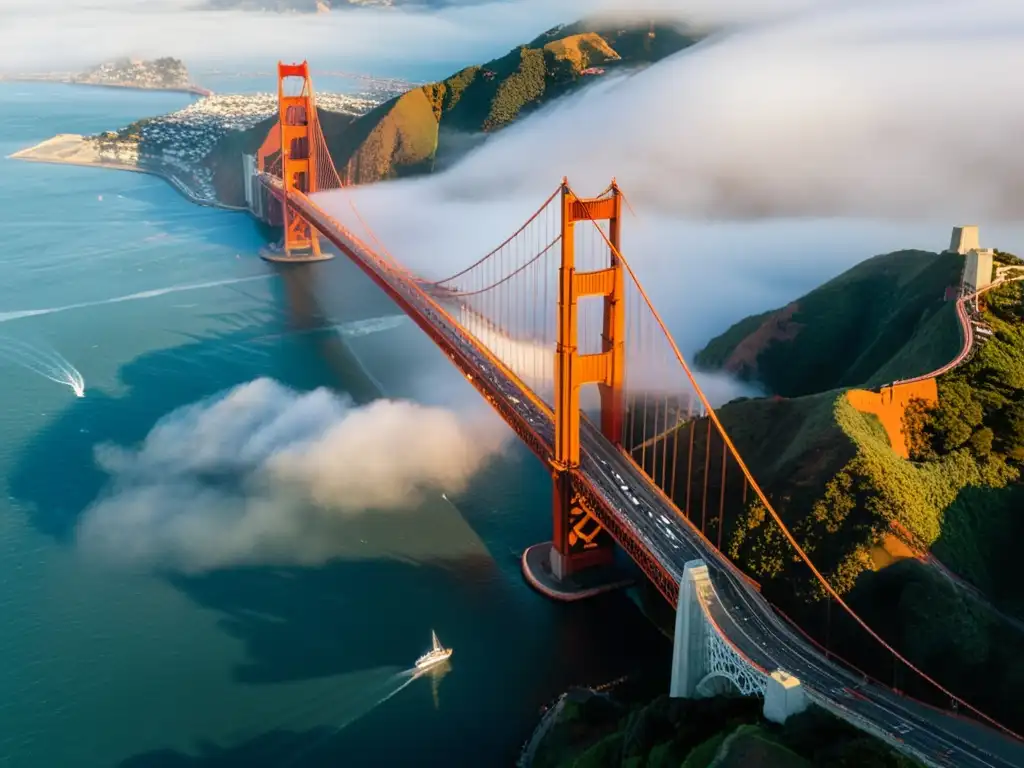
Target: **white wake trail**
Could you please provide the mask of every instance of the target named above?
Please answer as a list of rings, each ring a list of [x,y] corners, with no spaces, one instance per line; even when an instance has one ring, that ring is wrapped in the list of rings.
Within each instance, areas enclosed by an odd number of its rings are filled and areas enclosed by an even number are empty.
[[[85,386],[83,376],[70,362],[54,349],[44,346],[40,341],[33,344],[7,337],[0,337],[0,357],[59,384],[70,387],[77,397],[85,397]]]
[[[409,321],[408,315],[400,314],[364,319],[343,324],[336,327],[343,337],[350,338],[365,336],[390,330],[398,327]]]
[[[403,681],[380,698],[366,709],[343,720],[329,733],[323,737],[307,745],[302,749],[291,755],[289,759],[282,763],[282,768],[293,765],[299,759],[323,744],[349,725],[365,716],[385,703],[410,685],[423,674],[422,670],[410,669],[396,674],[390,679],[394,682]]]
[[[243,283],[266,279],[274,275],[266,274],[241,278],[173,286],[88,302],[84,302],[54,307],[6,312],[0,313],[0,323],[31,317],[53,314],[72,310],[153,298],[174,293]]]

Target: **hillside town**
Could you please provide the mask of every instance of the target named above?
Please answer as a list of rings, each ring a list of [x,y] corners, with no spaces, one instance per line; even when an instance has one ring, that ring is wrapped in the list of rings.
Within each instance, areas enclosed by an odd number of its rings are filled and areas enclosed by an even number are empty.
[[[215,95],[199,100],[176,112],[163,116],[141,120],[118,131],[108,131],[86,140],[94,144],[100,162],[123,166],[140,166],[163,175],[197,202],[217,203],[211,170],[202,163],[217,143],[228,133],[247,130],[277,114],[277,98],[275,94],[261,93],[252,95]],[[318,94],[317,103],[321,110],[350,115],[362,115],[380,102],[365,96],[351,96],[339,94]]]
[[[70,82],[78,84],[107,85],[145,89],[189,89],[192,85],[188,69],[181,60],[168,57],[151,60],[122,58],[100,64],[69,78]]]

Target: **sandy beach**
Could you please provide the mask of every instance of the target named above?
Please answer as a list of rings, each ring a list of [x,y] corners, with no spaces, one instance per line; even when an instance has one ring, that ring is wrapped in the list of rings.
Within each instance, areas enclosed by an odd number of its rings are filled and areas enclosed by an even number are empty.
[[[114,162],[102,159],[94,143],[81,135],[75,134],[60,134],[39,144],[11,154],[8,158],[27,161],[48,163],[90,166],[137,172],[149,172],[133,164]]]

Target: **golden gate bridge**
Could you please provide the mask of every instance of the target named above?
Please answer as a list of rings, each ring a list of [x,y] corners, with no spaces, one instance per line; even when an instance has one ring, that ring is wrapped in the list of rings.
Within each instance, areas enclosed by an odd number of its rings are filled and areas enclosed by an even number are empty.
[[[328,241],[372,279],[431,339],[552,473],[552,541],[523,556],[524,571],[531,583],[555,599],[578,599],[573,578],[610,564],[616,544],[629,555],[669,603],[678,607],[677,636],[684,618],[684,595],[695,594],[702,642],[697,663],[706,679],[724,676],[743,692],[766,693],[776,675],[798,678],[809,699],[930,764],[1015,765],[1024,754],[1018,736],[928,676],[882,638],[843,600],[801,547],[745,464],[621,249],[623,194],[614,180],[599,196],[580,197],[565,179],[518,230],[477,261],[447,278],[430,280],[412,272],[382,244],[348,196],[321,129],[308,64],[279,64],[279,119],[258,154],[258,179],[281,204],[284,235],[280,251],[265,256],[274,262],[301,263],[332,258],[320,241]],[[721,550],[729,529],[727,512],[758,502],[824,591],[868,636],[954,706],[953,712],[936,709],[868,678],[823,649],[768,604],[756,586]],[[329,213],[320,202],[343,195],[365,235],[365,241]]]

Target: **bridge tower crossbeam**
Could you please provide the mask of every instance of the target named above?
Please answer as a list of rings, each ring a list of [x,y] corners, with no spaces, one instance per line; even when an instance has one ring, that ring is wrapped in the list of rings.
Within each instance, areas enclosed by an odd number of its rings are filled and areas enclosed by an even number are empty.
[[[610,196],[596,199],[577,199],[564,179],[561,194],[561,262],[559,270],[557,333],[555,360],[555,436],[553,458],[553,545],[551,551],[551,571],[560,579],[587,568],[610,563],[614,552],[612,539],[582,506],[569,471],[580,463],[580,387],[595,382],[600,391],[602,432],[613,444],[622,445],[625,334],[624,269],[618,256],[622,202],[619,189],[613,181]],[[610,259],[608,267],[580,273],[575,264],[575,224],[581,221],[609,221]],[[580,355],[578,335],[578,301],[588,297],[602,297],[604,302],[601,352]]]

